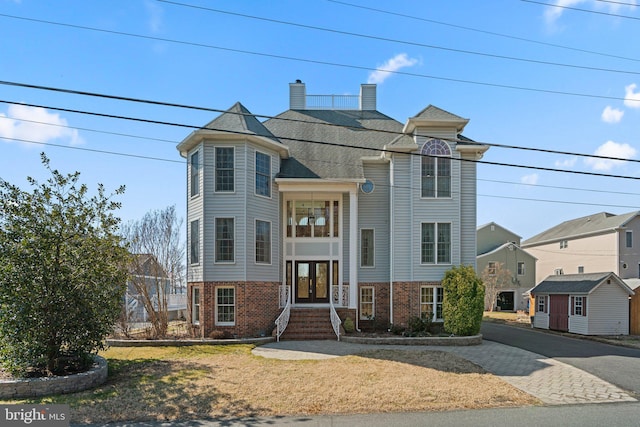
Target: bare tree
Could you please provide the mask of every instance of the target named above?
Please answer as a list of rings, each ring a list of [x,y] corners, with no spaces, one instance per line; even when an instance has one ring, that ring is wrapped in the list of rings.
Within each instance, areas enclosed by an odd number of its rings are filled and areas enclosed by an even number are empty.
[[[155,210],[147,212],[142,219],[128,223],[122,229],[122,234],[128,242],[132,256],[130,293],[144,308],[146,319],[151,325],[152,338],[166,337],[168,329],[168,302],[170,294],[181,293],[185,279],[185,249],[182,239],[182,219],[177,218],[175,206],[170,206],[162,210]]]
[[[495,309],[497,302],[497,298],[501,291],[510,287],[512,282],[512,275],[511,271],[505,268],[503,263],[496,262],[486,266],[482,273],[481,278],[485,287],[485,306],[490,313]]]

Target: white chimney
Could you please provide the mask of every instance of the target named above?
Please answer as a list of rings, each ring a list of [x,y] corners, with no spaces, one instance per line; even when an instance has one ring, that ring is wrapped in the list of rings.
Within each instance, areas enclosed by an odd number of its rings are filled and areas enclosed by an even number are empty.
[[[302,81],[298,79],[295,83],[290,83],[290,110],[302,110],[306,109],[306,89],[305,85]]]
[[[360,110],[376,110],[376,84],[361,84],[360,97]]]

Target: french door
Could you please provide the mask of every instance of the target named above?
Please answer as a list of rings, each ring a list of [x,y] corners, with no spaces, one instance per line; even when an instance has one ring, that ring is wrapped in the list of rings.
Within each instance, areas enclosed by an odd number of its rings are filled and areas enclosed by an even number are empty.
[[[329,303],[329,261],[297,261],[295,264],[295,303]]]

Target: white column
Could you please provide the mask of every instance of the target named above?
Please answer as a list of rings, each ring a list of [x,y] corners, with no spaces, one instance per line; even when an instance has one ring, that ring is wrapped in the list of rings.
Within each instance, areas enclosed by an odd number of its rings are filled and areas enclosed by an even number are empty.
[[[355,309],[357,305],[358,269],[358,207],[357,188],[350,190],[350,223],[349,234],[350,238],[349,243],[349,258],[350,262],[349,289],[349,308]]]

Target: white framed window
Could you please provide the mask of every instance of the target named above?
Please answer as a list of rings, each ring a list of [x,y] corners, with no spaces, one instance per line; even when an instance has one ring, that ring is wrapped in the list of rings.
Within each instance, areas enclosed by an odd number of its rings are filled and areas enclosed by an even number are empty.
[[[421,223],[421,264],[451,264],[451,223]]]
[[[255,194],[271,198],[271,157],[267,154],[256,151],[255,164],[256,175],[255,178]]]
[[[375,308],[374,287],[370,286],[364,286],[360,288],[360,319],[365,320],[372,320],[375,316]]]
[[[234,192],[235,190],[234,182],[235,174],[234,166],[235,162],[235,149],[232,147],[215,147],[215,192]]]
[[[577,316],[586,316],[586,305],[587,297],[583,296],[572,296],[571,301],[572,309],[571,314]]]
[[[375,264],[374,240],[375,236],[374,229],[366,229],[362,228],[361,231],[361,246],[360,251],[361,263],[361,267],[374,267]]]
[[[221,263],[228,262],[230,263],[235,262],[235,235],[234,218],[215,218],[215,261]]]
[[[563,249],[568,247],[568,241],[566,240],[561,240],[559,244],[560,245],[560,249]]]
[[[256,220],[255,243],[255,262],[261,264],[271,264],[271,223],[267,221]]]
[[[193,220],[190,224],[190,264],[192,265],[199,264],[199,250],[200,246],[199,241],[200,233],[199,220]]]
[[[536,312],[545,313],[547,312],[546,298],[548,298],[545,296],[536,296]]]
[[[191,307],[192,311],[192,323],[196,325],[200,324],[200,287],[192,287],[192,303]]]
[[[496,262],[494,262],[490,261],[489,263],[488,261],[487,270],[488,274],[492,276],[496,275]]]
[[[554,270],[554,274],[557,275],[563,275],[564,273],[563,268],[557,268]]]
[[[632,248],[633,246],[633,231],[626,231],[625,233],[626,247],[628,248]]]
[[[421,318],[427,318],[433,321],[439,321],[443,320],[442,305],[444,297],[444,292],[442,287],[436,286],[422,286],[420,289],[420,314]]]
[[[190,155],[190,193],[191,197],[199,195],[200,170],[199,151],[196,151]]]
[[[584,272],[584,266],[578,266],[578,274],[583,274]]]
[[[235,287],[217,287],[216,290],[216,306],[215,304],[216,325],[227,326],[235,325]]]
[[[449,146],[446,142],[439,139],[429,139],[423,146],[421,152],[422,157],[421,162],[421,196],[424,198],[451,198],[451,150]]]
[[[517,275],[522,276],[526,274],[525,266],[525,262],[521,261],[520,260],[517,264]]]

